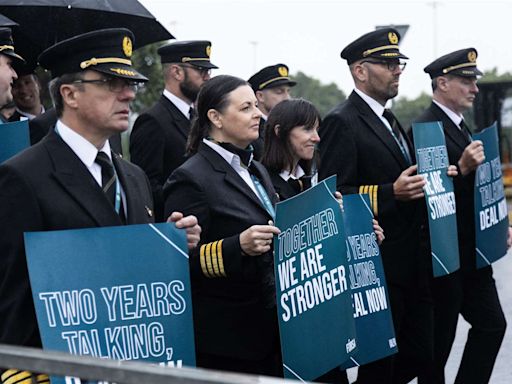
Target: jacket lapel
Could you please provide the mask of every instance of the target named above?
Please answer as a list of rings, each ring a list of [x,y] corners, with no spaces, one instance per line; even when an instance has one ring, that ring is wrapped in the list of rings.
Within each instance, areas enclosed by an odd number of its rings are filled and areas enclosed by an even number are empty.
[[[152,211],[147,206],[143,207],[142,191],[136,177],[130,168],[122,160],[117,154],[113,154],[113,160],[119,180],[123,188],[126,198],[127,224],[138,224],[150,221],[148,219],[148,213]]]
[[[190,127],[190,122],[184,114],[168,99],[162,95],[160,101],[165,108],[167,110],[171,117],[170,121],[174,121],[179,131],[185,139],[188,138]]]
[[[444,131],[446,135],[451,140],[463,151],[468,144],[467,139],[461,131],[455,124],[436,104],[432,102],[430,108],[432,113],[438,120],[442,122]]]
[[[400,148],[389,130],[363,99],[354,91],[353,91],[349,98],[358,110],[362,119],[368,127],[383,143],[389,150],[402,169],[409,167]],[[409,141],[408,143],[410,154],[414,152],[410,150],[411,147]],[[403,130],[400,128],[404,136]]]
[[[230,164],[229,164],[217,153],[212,149],[203,143],[201,143],[199,147],[198,152],[208,160],[216,171],[224,174],[224,180],[234,188],[246,196],[251,201],[259,207],[270,217],[270,215],[254,192],[233,168]],[[268,181],[261,180],[261,182],[268,194],[269,188]],[[273,203],[275,203],[276,197],[269,194],[269,197]],[[261,172],[262,166],[257,170]]]
[[[98,226],[110,226],[122,224],[120,218],[112,207],[98,184],[85,166],[67,144],[54,132],[50,132],[44,140],[44,144],[48,151],[49,155],[52,159],[54,166],[53,176],[62,187],[87,213]],[[58,204],[58,200],[54,203]]]

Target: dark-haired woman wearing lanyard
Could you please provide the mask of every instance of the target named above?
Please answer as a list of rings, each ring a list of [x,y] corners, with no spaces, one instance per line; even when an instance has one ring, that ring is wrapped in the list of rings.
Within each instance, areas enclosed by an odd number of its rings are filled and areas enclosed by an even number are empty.
[[[164,188],[165,212],[173,212],[178,206],[185,215],[195,214],[202,228],[200,244],[190,258],[197,363],[199,367],[267,375],[282,376],[276,308],[272,247],[272,237],[280,232],[272,223],[276,196],[268,174],[263,166],[252,159],[250,143],[258,137],[260,116],[254,92],[244,80],[223,74],[212,79],[203,86],[198,96],[197,115],[189,136],[188,151],[192,156],[170,176]]]
[[[268,171],[275,189],[281,201],[288,199],[316,184],[317,174],[316,147],[320,140],[318,133],[318,128],[321,120],[320,115],[313,104],[303,99],[293,99],[283,101],[276,105],[269,114],[265,129],[264,149],[261,161]],[[319,382],[330,383],[348,383],[346,372],[335,368],[315,380]],[[384,238],[383,230],[374,219],[374,230],[380,244]],[[341,202],[341,194],[336,191],[335,196]]]

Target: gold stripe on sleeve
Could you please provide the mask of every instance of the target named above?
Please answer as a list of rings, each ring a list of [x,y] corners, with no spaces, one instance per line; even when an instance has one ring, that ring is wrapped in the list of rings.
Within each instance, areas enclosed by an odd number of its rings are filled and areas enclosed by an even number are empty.
[[[212,243],[207,243],[209,244],[206,244],[205,252],[205,256],[206,264],[209,276],[210,277],[215,277],[215,276],[212,265],[211,253],[211,249]]]
[[[219,268],[221,276],[222,276],[226,277],[226,273],[224,267],[223,258],[223,254],[222,250],[223,240],[219,240],[217,244],[217,252]]]
[[[206,245],[202,245],[200,249],[200,263],[203,274],[207,277],[211,277],[208,272],[206,265],[205,258],[205,251]]]

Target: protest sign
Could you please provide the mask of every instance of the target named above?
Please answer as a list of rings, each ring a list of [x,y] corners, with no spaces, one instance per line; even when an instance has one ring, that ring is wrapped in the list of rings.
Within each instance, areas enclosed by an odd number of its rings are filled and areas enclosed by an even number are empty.
[[[370,206],[369,195],[343,195],[343,216],[346,234],[347,249],[348,273],[353,303],[353,315],[355,320],[358,350],[342,367],[346,368],[362,365],[385,357],[397,352],[397,348],[384,271],[377,239],[372,222],[373,216]]]
[[[504,256],[507,252],[508,216],[508,211],[502,176],[497,129],[496,122],[494,124],[481,132],[473,135],[473,140],[481,140],[484,146],[485,160],[476,170],[474,199],[475,209],[476,259],[477,269],[487,266]]]
[[[417,173],[423,176],[426,182],[424,189],[429,227],[432,262],[434,278],[455,272],[460,267],[457,231],[456,204],[452,177],[447,175],[447,170],[450,164],[446,147],[443,129],[441,122],[428,122],[426,123],[413,123],[412,127],[418,168]]]
[[[0,163],[10,158],[20,152],[24,149],[29,147],[30,145],[29,131],[28,120],[26,120],[13,122],[0,124]]]
[[[143,360],[170,366],[195,366],[195,356],[187,245],[184,231],[176,229],[172,223],[153,224],[57,231],[25,233],[26,254],[33,296],[42,342],[45,349],[64,351],[74,354],[121,360]],[[64,378],[54,378],[51,383],[64,383]]]
[[[356,349],[355,330],[349,286],[343,223],[339,204],[324,180],[307,191],[276,205],[276,224],[281,230],[274,243],[277,301],[284,371],[285,377],[312,380],[345,362]]]

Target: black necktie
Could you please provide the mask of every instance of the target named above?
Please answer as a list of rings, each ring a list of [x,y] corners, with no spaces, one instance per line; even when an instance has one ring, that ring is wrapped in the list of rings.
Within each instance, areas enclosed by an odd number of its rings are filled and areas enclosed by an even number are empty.
[[[112,162],[106,153],[100,151],[97,155],[95,162],[101,166],[102,184],[102,188],[104,193],[114,209],[115,209],[116,191],[117,178],[114,167]],[[120,204],[119,212],[118,213],[123,223],[127,222],[126,221],[123,204],[121,199]]]
[[[189,112],[189,120],[192,122],[197,116],[197,114],[194,107],[190,107]]]
[[[384,109],[383,116],[388,122],[391,127],[394,136],[402,152],[404,157],[409,164],[411,164],[410,157],[405,146],[407,145],[402,135],[397,121],[393,113],[388,109]]]
[[[116,176],[114,168],[112,163],[110,159],[106,153],[100,151],[97,155],[95,162],[101,166],[102,183],[102,187],[103,191],[112,205],[115,208],[116,190]]]
[[[463,118],[459,124],[460,130],[468,143],[469,143],[472,141],[471,136],[469,129],[465,123]]]

